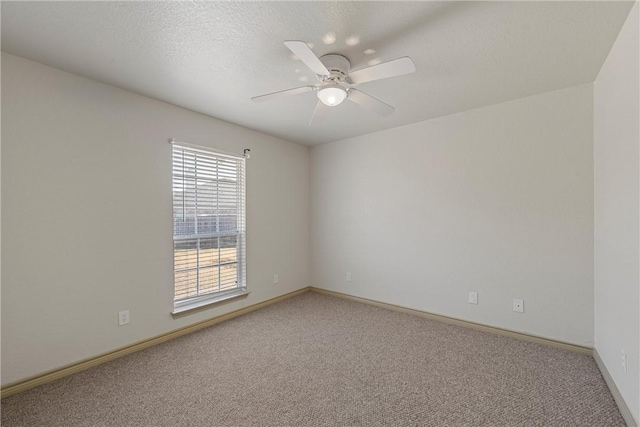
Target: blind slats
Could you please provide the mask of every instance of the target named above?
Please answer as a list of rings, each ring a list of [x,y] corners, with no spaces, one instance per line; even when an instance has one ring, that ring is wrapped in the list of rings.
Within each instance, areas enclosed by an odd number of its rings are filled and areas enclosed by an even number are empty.
[[[174,254],[174,302],[181,302],[194,298],[245,287],[245,244],[246,240],[245,219],[245,159],[233,157],[212,151],[174,144],[172,157]]]

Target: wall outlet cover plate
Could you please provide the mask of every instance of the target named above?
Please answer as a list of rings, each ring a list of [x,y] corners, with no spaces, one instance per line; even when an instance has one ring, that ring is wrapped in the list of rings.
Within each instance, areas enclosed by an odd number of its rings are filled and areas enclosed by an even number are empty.
[[[476,292],[469,292],[469,303],[472,304],[478,304],[478,293]]]
[[[514,299],[513,302],[513,311],[516,312],[520,313],[524,313],[524,301],[520,299]]]

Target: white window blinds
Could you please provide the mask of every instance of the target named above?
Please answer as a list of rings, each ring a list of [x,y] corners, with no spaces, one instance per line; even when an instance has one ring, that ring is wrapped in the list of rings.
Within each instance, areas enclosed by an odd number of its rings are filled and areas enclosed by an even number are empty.
[[[174,304],[176,308],[246,291],[245,270],[245,158],[228,155],[203,148],[198,148],[173,142],[173,230],[174,252]]]

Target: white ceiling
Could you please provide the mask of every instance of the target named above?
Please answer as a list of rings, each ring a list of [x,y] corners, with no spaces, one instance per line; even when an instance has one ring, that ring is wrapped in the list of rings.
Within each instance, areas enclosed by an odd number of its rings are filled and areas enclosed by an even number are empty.
[[[2,51],[17,55],[283,138],[310,145],[347,138],[594,80],[633,3],[623,2],[215,2],[2,2]],[[252,103],[250,97],[316,82],[315,77],[301,62],[294,60],[282,41],[293,39],[312,43],[315,54],[339,53],[351,59],[353,69],[364,68],[370,60],[386,61],[409,55],[418,67],[414,74],[361,84],[358,88],[396,107],[395,113],[385,119],[348,102],[332,109],[322,126],[307,126],[316,103],[315,92],[269,102]],[[322,37],[331,32],[336,35],[334,44],[325,44]],[[350,47],[344,40],[358,37],[359,43]],[[375,54],[364,54],[365,49],[375,49]]]

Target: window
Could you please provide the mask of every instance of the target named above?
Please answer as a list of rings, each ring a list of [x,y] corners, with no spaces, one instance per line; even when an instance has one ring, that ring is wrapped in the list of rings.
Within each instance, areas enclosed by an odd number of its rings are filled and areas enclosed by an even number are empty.
[[[180,143],[173,142],[173,223],[174,267],[174,314],[246,293],[245,254],[245,158],[225,154]]]

